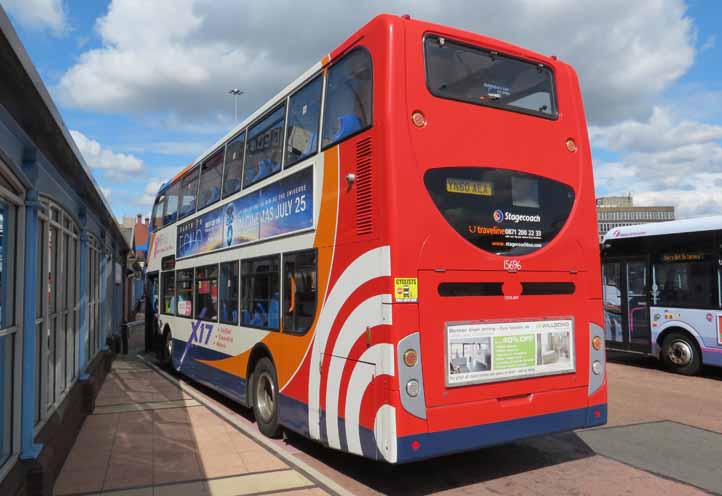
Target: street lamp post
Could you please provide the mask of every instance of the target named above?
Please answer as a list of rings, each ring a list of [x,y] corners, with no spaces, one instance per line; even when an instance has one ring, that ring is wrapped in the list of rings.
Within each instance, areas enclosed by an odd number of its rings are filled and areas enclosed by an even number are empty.
[[[233,95],[234,99],[234,118],[237,123],[238,118],[237,117],[237,102],[238,96],[242,95],[244,92],[236,88],[229,90],[229,94]]]

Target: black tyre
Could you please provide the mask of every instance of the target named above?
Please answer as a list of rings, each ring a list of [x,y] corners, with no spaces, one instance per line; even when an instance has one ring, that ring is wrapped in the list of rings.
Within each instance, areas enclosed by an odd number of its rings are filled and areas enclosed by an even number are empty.
[[[252,388],[253,408],[255,419],[260,431],[265,435],[272,438],[277,437],[280,433],[280,427],[278,421],[278,396],[277,375],[276,370],[270,359],[266,358],[262,358],[256,365],[252,377]]]
[[[662,345],[661,357],[664,364],[667,369],[675,373],[686,375],[694,375],[698,373],[702,364],[701,353],[695,340],[687,334],[679,332],[672,332],[664,338]]]
[[[167,368],[171,368],[172,362],[173,342],[171,330],[167,330],[164,334],[163,343],[162,348],[160,354],[160,363],[162,367]]]

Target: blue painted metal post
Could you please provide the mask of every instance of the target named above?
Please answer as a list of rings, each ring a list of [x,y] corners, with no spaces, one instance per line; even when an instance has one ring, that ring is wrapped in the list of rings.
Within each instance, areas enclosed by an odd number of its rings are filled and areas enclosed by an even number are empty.
[[[34,459],[38,457],[44,445],[34,443],[34,434],[36,403],[39,398],[36,379],[39,372],[36,351],[37,341],[43,336],[37,336],[36,323],[36,305],[42,305],[42,301],[37,301],[38,270],[42,270],[37,265],[37,252],[40,242],[38,238],[38,214],[41,204],[38,199],[37,191],[32,190],[27,193],[25,205],[25,249],[23,254],[25,262],[23,288],[23,337],[22,376],[21,395],[22,399],[21,410],[21,449],[20,458],[25,459]]]
[[[101,290],[100,311],[100,319],[101,327],[100,331],[101,335],[100,350],[103,351],[108,351],[107,340],[107,330],[106,313],[108,310],[107,305],[108,307],[107,289],[108,269],[107,256],[102,253],[101,258],[100,292]]]
[[[88,301],[88,233],[83,229],[80,234],[80,281],[79,288],[80,300],[79,315],[80,345],[79,368],[80,373],[79,380],[85,380],[89,377],[85,369],[88,364],[88,355],[89,343],[87,315]]]

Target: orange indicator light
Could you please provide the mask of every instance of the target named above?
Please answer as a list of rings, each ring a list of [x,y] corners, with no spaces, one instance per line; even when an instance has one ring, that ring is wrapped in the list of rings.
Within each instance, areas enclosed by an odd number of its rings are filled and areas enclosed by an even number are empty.
[[[426,124],[426,119],[424,115],[424,114],[419,111],[414,111],[411,116],[412,123],[417,127],[424,127]]]

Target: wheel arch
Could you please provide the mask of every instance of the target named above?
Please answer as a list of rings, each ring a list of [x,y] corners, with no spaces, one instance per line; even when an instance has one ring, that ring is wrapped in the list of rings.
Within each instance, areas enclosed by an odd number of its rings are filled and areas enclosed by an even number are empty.
[[[252,374],[258,362],[263,358],[268,358],[276,368],[275,361],[269,348],[263,343],[257,343],[251,351],[247,365],[246,376],[246,400],[247,406],[251,406],[253,404],[252,389],[251,384]]]

